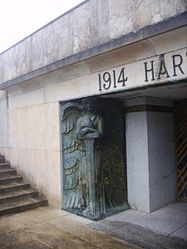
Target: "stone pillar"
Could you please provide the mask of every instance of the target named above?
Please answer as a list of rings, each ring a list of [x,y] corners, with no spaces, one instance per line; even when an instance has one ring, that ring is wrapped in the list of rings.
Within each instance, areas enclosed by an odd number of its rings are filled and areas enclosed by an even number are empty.
[[[157,98],[145,97],[144,97],[126,101],[126,140],[127,162],[127,167],[128,201],[131,208],[147,212],[151,212],[168,204],[176,200],[176,177],[175,154],[175,143],[174,126],[172,110],[172,102]]]

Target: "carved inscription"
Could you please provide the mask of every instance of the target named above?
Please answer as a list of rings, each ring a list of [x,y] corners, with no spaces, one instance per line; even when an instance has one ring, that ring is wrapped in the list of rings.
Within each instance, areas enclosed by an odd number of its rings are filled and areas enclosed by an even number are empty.
[[[182,55],[178,54],[176,54],[170,57],[172,67],[170,70],[168,67],[165,59],[165,55],[163,54],[161,54],[158,60],[153,60],[144,62],[145,80],[143,81],[147,82],[157,80],[155,79],[159,80],[164,77],[166,78],[175,77],[181,74],[185,75],[184,70],[183,59]],[[158,71],[157,69],[158,67]]]
[[[111,92],[115,91],[126,90],[130,88],[138,87],[149,84],[157,83],[161,82],[161,83],[174,80],[178,80],[186,78],[187,70],[186,66],[187,64],[187,52],[185,47],[179,51],[161,54],[150,58],[146,60],[146,59],[138,61],[115,68],[109,69],[98,74],[97,75],[97,79],[98,91],[99,93],[106,92]]]
[[[120,84],[120,86],[124,87],[126,86],[126,82],[128,79],[128,77],[126,75],[125,67],[122,67],[118,73],[117,70],[113,70],[110,72],[107,71],[102,73],[98,74],[99,84],[99,91],[102,91],[103,89],[108,90],[112,88],[118,88]]]

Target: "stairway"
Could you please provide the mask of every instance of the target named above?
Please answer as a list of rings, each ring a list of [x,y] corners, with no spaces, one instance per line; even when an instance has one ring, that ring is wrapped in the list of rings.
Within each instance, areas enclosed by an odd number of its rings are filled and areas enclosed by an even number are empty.
[[[44,196],[43,196],[33,189],[29,183],[24,182],[22,177],[17,175],[17,174],[16,170],[10,167],[10,163],[6,162],[5,157],[1,155],[0,156],[0,216],[24,211],[42,206],[47,205],[48,203]]]

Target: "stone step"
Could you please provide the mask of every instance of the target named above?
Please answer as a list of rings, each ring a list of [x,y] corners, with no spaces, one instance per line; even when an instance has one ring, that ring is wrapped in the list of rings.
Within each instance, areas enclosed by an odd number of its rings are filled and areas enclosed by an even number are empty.
[[[20,199],[24,199],[28,197],[34,197],[39,195],[39,193],[31,188],[30,189],[17,191],[15,192],[8,193],[4,193],[0,195],[0,204],[7,202],[19,200]]]
[[[17,175],[17,174],[16,170],[12,168],[6,169],[1,169],[0,167],[0,178],[1,176],[12,175]]]
[[[23,178],[20,176],[18,176],[16,170],[10,167],[10,163],[6,162],[5,158],[1,155],[0,156],[0,216],[24,211],[42,206],[48,204],[48,201],[42,196],[40,196],[38,192],[31,188],[31,185],[23,182]]]
[[[5,161],[5,157],[4,156],[0,156],[0,163],[4,163]]]
[[[10,163],[6,162],[0,162],[0,169],[9,169],[10,167]]]
[[[48,203],[48,202],[45,198],[40,196],[36,196],[36,197],[29,198],[22,200],[17,200],[17,201],[0,204],[0,216],[9,214],[14,213],[20,212],[35,208],[49,204]]]
[[[0,194],[2,193],[13,192],[18,190],[27,189],[31,187],[32,186],[28,183],[20,182],[12,182],[8,183],[2,184],[0,186]]]
[[[23,180],[24,179],[20,176],[15,176],[9,175],[5,177],[0,177],[0,186],[2,184],[14,182],[18,182]]]

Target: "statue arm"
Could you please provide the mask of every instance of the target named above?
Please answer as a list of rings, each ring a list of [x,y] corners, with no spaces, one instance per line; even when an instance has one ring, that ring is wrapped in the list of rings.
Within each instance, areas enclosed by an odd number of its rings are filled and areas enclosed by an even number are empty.
[[[103,130],[103,121],[101,117],[97,117],[95,120],[95,127],[97,128],[94,128],[87,126],[82,127],[81,123],[81,119],[78,120],[76,130],[77,137],[80,139],[98,138],[101,134],[102,136]]]
[[[81,138],[84,139],[93,138],[97,138],[99,137],[99,133],[97,129],[92,128],[88,127],[83,127],[85,128],[81,128],[77,134],[78,138],[81,139]]]

